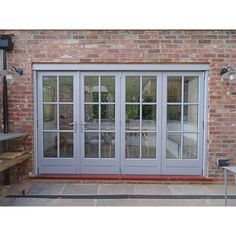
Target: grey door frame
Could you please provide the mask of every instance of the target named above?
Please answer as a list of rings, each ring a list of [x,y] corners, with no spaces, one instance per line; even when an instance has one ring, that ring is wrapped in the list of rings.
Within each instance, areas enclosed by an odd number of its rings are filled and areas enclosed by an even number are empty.
[[[208,108],[208,77],[209,65],[207,64],[142,64],[79,64],[36,64],[38,63],[32,65],[33,71],[33,85],[34,107],[34,157],[35,155],[34,164],[35,168],[34,170],[34,174],[39,174],[39,149],[40,149],[38,145],[39,141],[39,132],[38,128],[39,124],[38,113],[39,90],[38,83],[38,78],[41,72],[48,72],[57,71],[54,74],[59,72],[72,73],[76,74],[74,82],[76,83],[76,91],[79,87],[81,90],[79,83],[79,73],[86,71],[118,71],[127,72],[131,71],[140,72],[150,72],[155,71],[163,73],[176,71],[177,72],[193,72],[202,73],[204,78],[203,87],[203,95],[202,99],[203,113],[203,120],[204,128],[202,134],[202,160],[203,176],[206,176],[207,172],[207,142],[208,134],[207,130]],[[80,165],[79,160],[76,164],[77,168],[77,173],[80,173]],[[80,114],[77,114],[77,118],[80,118]],[[74,117],[76,111],[74,109]],[[77,155],[81,155],[78,152]],[[79,109],[76,110],[79,112]],[[163,153],[163,147],[162,150]]]
[[[204,78],[204,72],[163,72],[163,97],[162,102],[163,106],[162,125],[162,138],[163,142],[162,147],[162,174],[167,174],[167,175],[171,174],[176,175],[203,175],[203,160],[204,162],[203,154],[204,140],[203,136],[204,132]],[[197,159],[166,159],[166,149],[167,141],[166,143],[167,125],[167,76],[198,76],[199,80],[198,87],[198,99],[197,103],[198,105],[198,128],[197,132],[198,136],[198,144]],[[183,100],[179,103],[183,105]],[[183,95],[183,86],[181,90]],[[181,132],[183,132],[183,126]],[[183,120],[180,121],[183,123]],[[178,133],[180,132],[176,131]]]
[[[78,143],[77,127],[78,119],[78,109],[74,109],[77,105],[78,100],[75,99],[75,88],[78,82],[78,72],[38,72],[37,75],[38,79],[37,80],[38,91],[37,110],[37,140],[38,144],[37,149],[37,172],[40,173],[74,173],[74,174],[78,173],[78,157],[78,149],[75,148],[75,144]],[[73,76],[73,123],[74,123],[72,131],[74,135],[73,138],[73,145],[74,153],[73,151],[74,156],[71,158],[62,158],[64,157],[56,158],[49,158],[43,157],[43,99],[43,76]],[[55,130],[52,130],[52,132],[59,132],[60,128]],[[57,112],[57,123],[59,118]],[[54,103],[58,105],[58,101]]]
[[[79,138],[81,143],[79,152],[80,154],[79,163],[80,161],[80,168],[79,173],[86,174],[120,174],[120,136],[119,127],[120,101],[120,83],[119,79],[120,77],[120,73],[111,71],[110,72],[106,71],[102,72],[102,71],[97,72],[91,71],[93,72],[81,72],[80,75],[80,99],[79,105],[80,109],[80,134]],[[85,104],[84,97],[84,77],[89,75],[100,76],[115,76],[115,158],[85,158],[85,144],[84,133],[85,135],[84,128],[84,108]],[[98,132],[102,132],[100,126]],[[99,105],[102,103],[99,101]],[[99,148],[100,146],[102,144],[99,144]]]
[[[121,133],[121,145],[120,143],[121,151],[121,174],[161,174],[161,153],[158,151],[161,150],[161,109],[162,87],[162,72],[149,72],[145,71],[143,72],[122,72],[121,75]],[[126,131],[125,127],[126,113],[126,80],[125,82],[126,76],[156,76],[157,85],[156,92],[157,90],[156,99],[156,131],[153,133],[156,133],[156,159],[134,159],[132,158],[128,159],[125,157],[126,143],[125,135]],[[142,131],[138,131],[138,133],[142,133]],[[142,90],[141,86],[139,90]],[[142,105],[142,100],[141,103]]]

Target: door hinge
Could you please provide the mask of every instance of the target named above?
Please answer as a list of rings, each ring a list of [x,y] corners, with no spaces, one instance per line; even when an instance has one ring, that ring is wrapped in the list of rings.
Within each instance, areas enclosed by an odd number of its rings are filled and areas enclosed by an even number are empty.
[[[202,121],[202,127],[204,130],[204,121]]]

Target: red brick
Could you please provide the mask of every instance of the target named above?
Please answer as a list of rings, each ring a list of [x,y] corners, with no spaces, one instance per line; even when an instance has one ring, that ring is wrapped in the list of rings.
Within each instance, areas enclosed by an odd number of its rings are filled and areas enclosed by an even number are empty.
[[[13,52],[7,54],[8,60],[8,64],[24,68],[24,76],[17,80],[15,80],[13,84],[9,83],[9,108],[10,128],[15,131],[21,131],[23,118],[27,121],[26,130],[31,134],[27,139],[26,144],[29,150],[33,147],[33,96],[32,71],[31,62],[62,63],[190,63],[209,63],[210,67],[209,96],[208,105],[209,118],[208,120],[209,132],[208,156],[211,160],[208,165],[208,175],[211,177],[221,177],[222,173],[217,168],[215,164],[216,158],[223,155],[230,159],[231,163],[236,162],[235,154],[236,144],[236,127],[231,125],[236,123],[236,95],[231,95],[226,92],[230,84],[225,81],[222,81],[218,71],[229,64],[236,65],[236,38],[234,31],[220,30],[216,31],[206,30],[176,30],[160,30],[151,30],[147,31],[143,30],[108,30],[99,30],[91,31],[87,30],[69,31],[16,31],[13,30],[9,31],[0,31],[2,34],[7,33],[15,35],[15,48]],[[64,54],[72,57],[63,58]]]

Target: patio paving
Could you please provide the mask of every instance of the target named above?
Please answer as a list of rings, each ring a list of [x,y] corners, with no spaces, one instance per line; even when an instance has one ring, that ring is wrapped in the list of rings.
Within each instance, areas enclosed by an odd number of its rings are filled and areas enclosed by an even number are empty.
[[[112,184],[104,183],[70,183],[68,182],[62,183],[58,181],[45,182],[37,182],[25,181],[18,184],[13,184],[9,187],[5,187],[1,186],[0,191],[0,206],[224,206],[224,199],[211,199],[212,196],[220,195],[224,196],[224,185],[188,184],[138,184],[116,183]],[[228,195],[236,195],[236,185],[228,185]],[[236,199],[228,199],[228,206],[236,206]],[[178,197],[183,195],[188,197],[180,200]],[[208,196],[208,198],[201,198],[201,195]],[[186,199],[194,195],[193,199]],[[14,195],[11,197],[5,197],[8,195]],[[32,197],[34,194],[36,198]],[[195,199],[199,196],[199,199]]]

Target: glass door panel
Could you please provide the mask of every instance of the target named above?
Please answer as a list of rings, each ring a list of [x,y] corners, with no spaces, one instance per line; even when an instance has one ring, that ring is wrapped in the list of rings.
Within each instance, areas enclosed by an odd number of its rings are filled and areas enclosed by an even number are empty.
[[[40,173],[76,173],[76,168],[74,154],[74,134],[75,130],[74,113],[74,80],[75,74],[70,72],[66,73],[42,72],[39,76],[38,82],[39,90],[39,142],[40,146],[39,155],[39,165]]]
[[[116,110],[120,108],[117,106],[119,90],[117,78],[117,73],[88,73],[81,73],[81,87],[84,88],[83,95],[81,99],[81,106],[84,107],[81,117],[81,140],[83,140],[81,155],[81,173],[106,173],[119,172],[119,167],[117,153],[117,143],[119,135],[118,131],[119,129],[118,124],[119,114]]]
[[[161,76],[157,73],[124,73],[122,77],[122,87],[121,100],[122,112],[121,116],[125,125],[122,128],[122,138],[121,142],[124,147],[122,158],[121,169],[121,173],[132,173],[136,170],[137,173],[144,174],[148,172],[153,173],[160,173],[160,157],[158,160],[158,153],[157,149],[160,150],[159,141],[159,128],[160,130],[158,115],[160,111],[159,103],[160,95],[160,89],[158,85]]]
[[[175,174],[182,173],[193,174],[195,173],[200,175],[202,163],[201,162],[199,140],[199,135],[202,131],[202,127],[198,124],[202,118],[202,111],[200,90],[202,82],[202,73],[177,73],[165,73],[164,80],[164,89],[166,87],[164,94],[166,101],[165,108],[162,110],[165,111],[163,122],[163,127],[166,127],[164,148],[163,171],[165,173],[171,173]]]

